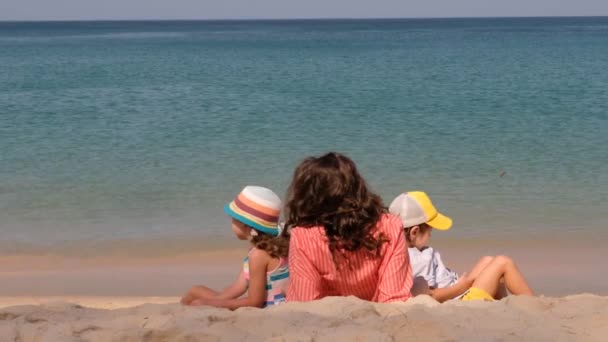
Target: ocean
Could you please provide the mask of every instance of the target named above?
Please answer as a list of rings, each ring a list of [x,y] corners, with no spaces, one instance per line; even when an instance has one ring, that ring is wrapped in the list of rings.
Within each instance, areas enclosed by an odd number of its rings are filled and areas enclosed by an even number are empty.
[[[608,17],[573,18],[513,18],[361,20],[0,22],[0,255],[94,250],[103,254],[109,246],[186,252],[233,240],[223,206],[247,184],[268,186],[283,198],[295,165],[306,157],[336,150],[353,158],[373,190],[380,194],[387,204],[402,191],[423,190],[429,193],[441,211],[455,219],[452,238],[521,239],[548,235],[595,239],[608,233]]]

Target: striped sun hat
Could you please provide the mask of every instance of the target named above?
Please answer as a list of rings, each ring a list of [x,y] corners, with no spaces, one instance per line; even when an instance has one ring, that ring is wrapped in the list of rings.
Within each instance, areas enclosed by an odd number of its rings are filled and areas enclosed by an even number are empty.
[[[279,233],[278,225],[281,205],[281,200],[273,191],[267,188],[256,186],[246,186],[233,201],[227,204],[224,208],[225,212],[233,218],[259,231],[275,236]]]

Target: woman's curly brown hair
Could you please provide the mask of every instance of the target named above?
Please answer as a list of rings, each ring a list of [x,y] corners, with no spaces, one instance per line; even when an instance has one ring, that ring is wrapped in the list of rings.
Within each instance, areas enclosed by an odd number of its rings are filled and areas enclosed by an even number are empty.
[[[275,258],[279,258],[281,257],[285,258],[288,256],[289,244],[289,239],[282,235],[276,236],[276,237],[257,230],[256,229],[257,235],[252,237],[250,241],[252,245],[256,248],[264,251],[268,253],[271,257]]]
[[[296,169],[290,186],[288,190],[285,214],[287,219],[286,228],[323,226],[329,241],[329,247],[335,263],[338,267],[337,252],[344,257],[344,251],[356,251],[363,248],[376,256],[380,255],[382,244],[389,240],[382,233],[375,238],[374,233],[376,225],[386,210],[380,197],[369,190],[365,181],[360,175],[353,161],[344,155],[335,152],[331,152],[319,157],[310,157],[302,161]]]

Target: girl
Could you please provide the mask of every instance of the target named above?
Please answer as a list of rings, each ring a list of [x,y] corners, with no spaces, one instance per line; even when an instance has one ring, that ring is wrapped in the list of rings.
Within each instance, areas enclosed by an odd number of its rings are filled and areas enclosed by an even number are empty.
[[[404,301],[410,298],[412,279],[403,231],[397,218],[387,214],[380,197],[370,191],[351,160],[342,154],[332,152],[317,158],[311,157],[302,161],[295,171],[288,193],[288,201],[285,208],[290,237],[289,259],[290,267],[290,282],[287,294],[287,301],[310,301],[329,296],[354,296],[366,300],[378,302]]]
[[[400,218],[404,229],[416,284],[412,291],[416,294],[428,294],[440,302],[457,297],[463,300],[490,300],[499,299],[506,295],[505,287],[514,295],[534,295],[521,273],[511,258],[505,256],[487,257],[482,258],[469,273],[465,273],[460,277],[454,272],[445,267],[438,252],[427,245],[430,238],[432,229],[447,230],[451,228],[452,220],[437,211],[426,193],[417,191],[402,194],[395,198],[389,207],[389,211]]]
[[[288,240],[282,237],[278,237],[278,224],[281,202],[278,196],[269,189],[255,186],[246,186],[235,200],[227,204],[224,209],[227,214],[232,217],[232,229],[237,238],[241,240],[249,240],[252,246],[248,256],[244,261],[243,267],[235,283],[220,292],[215,291],[205,286],[194,286],[184,296],[181,301],[184,305],[207,305],[225,308],[233,310],[242,307],[264,307],[281,303],[285,301],[284,295],[288,281],[289,273],[287,262]],[[240,298],[246,291],[248,296]]]

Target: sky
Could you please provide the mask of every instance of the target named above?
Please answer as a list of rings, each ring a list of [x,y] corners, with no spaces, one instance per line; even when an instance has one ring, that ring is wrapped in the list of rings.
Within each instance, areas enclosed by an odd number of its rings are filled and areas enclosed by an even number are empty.
[[[395,17],[406,18],[429,17],[477,17],[528,16],[608,16],[608,0],[0,0],[0,20],[94,20],[151,19],[267,19],[290,18],[374,18]]]

